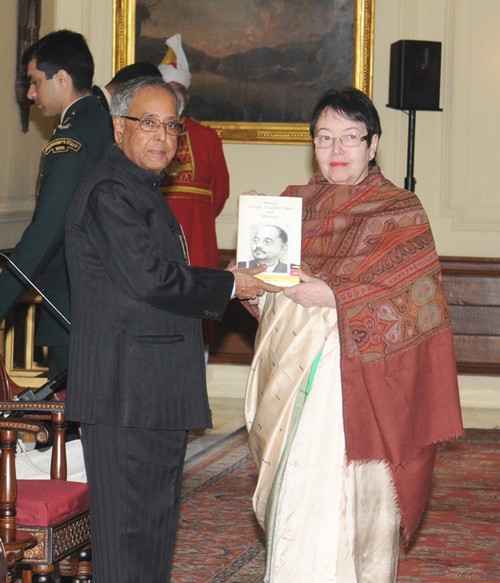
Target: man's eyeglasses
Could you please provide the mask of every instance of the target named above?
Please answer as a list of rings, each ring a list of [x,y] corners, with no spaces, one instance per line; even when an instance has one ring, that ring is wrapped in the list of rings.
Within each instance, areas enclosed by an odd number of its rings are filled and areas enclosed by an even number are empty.
[[[314,146],[319,149],[328,148],[332,148],[336,140],[339,140],[340,144],[345,147],[356,147],[360,146],[361,142],[368,139],[368,135],[362,136],[356,133],[349,133],[341,136],[337,138],[327,134],[320,134],[314,137],[313,140]]]
[[[182,123],[176,121],[162,122],[155,118],[140,118],[129,116],[120,116],[121,118],[133,121],[139,122],[140,128],[147,132],[156,132],[163,126],[167,134],[173,136],[177,136],[184,131],[185,127]]]

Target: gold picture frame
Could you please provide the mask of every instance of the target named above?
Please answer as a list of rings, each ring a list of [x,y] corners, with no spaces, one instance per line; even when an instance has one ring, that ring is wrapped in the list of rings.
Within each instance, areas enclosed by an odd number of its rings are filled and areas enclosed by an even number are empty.
[[[310,142],[308,125],[304,123],[268,123],[239,121],[235,122],[225,122],[207,121],[205,123],[216,130],[224,142],[231,143],[292,144],[301,144]],[[354,33],[354,60],[353,85],[371,96],[372,91],[373,61],[374,16],[375,0],[352,0],[355,4]],[[113,72],[117,71],[124,66],[133,63],[135,59],[135,31],[136,27],[135,12],[137,4],[136,0],[113,0]]]

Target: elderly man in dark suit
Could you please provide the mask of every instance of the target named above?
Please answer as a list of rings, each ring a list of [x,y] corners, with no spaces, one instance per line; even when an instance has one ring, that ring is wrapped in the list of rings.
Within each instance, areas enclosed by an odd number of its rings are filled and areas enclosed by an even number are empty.
[[[71,285],[72,319],[67,406],[67,417],[80,422],[90,492],[93,545],[94,583],[168,582],[178,517],[181,479],[188,431],[212,425],[206,389],[201,318],[220,319],[232,295],[249,300],[266,291],[281,290],[254,277],[262,268],[227,271],[189,266],[187,246],[181,229],[159,188],[162,174],[175,152],[183,102],[182,94],[159,78],[142,79],[123,84],[113,96],[111,107],[116,143],[81,187],[69,212],[66,227],[67,258]]]

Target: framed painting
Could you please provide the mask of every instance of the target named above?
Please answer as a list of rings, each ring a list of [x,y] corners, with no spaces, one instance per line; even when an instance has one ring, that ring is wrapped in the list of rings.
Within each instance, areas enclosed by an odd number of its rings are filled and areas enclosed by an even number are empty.
[[[374,0],[113,0],[114,14],[114,71],[137,61],[149,61],[160,65],[166,51],[165,40],[174,34],[181,33],[183,46],[192,73],[189,114],[217,130],[223,141],[237,143],[274,143],[289,144],[309,142],[308,122],[313,106],[328,88],[353,85],[371,95],[372,83]]]

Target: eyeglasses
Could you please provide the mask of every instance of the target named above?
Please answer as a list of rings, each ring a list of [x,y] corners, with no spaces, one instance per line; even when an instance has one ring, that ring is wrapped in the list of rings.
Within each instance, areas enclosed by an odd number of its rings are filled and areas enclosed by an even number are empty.
[[[133,121],[139,122],[141,129],[147,132],[156,132],[163,126],[167,134],[173,136],[177,136],[184,131],[185,127],[182,123],[176,121],[162,122],[155,118],[140,118],[128,116],[120,116],[121,118]]]
[[[364,136],[359,136],[361,135],[354,133],[343,135],[337,138],[327,134],[320,134],[314,137],[313,140],[314,146],[319,149],[328,148],[333,147],[336,140],[339,140],[340,144],[345,147],[356,147],[360,146],[361,142],[368,139],[368,134]]]

